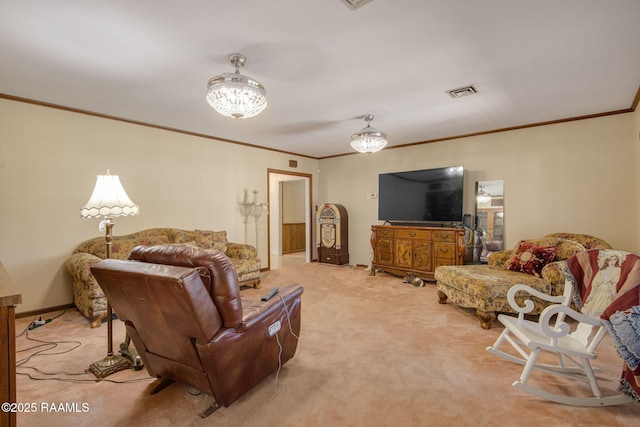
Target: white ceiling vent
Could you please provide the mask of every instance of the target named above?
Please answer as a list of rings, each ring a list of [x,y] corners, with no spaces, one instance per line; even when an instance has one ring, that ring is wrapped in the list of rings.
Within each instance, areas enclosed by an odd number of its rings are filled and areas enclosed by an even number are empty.
[[[359,8],[372,1],[373,0],[341,0],[349,9],[354,10],[358,9]]]
[[[457,98],[478,93],[478,91],[475,87],[474,85],[470,85],[462,87],[445,91],[450,96],[453,98]]]

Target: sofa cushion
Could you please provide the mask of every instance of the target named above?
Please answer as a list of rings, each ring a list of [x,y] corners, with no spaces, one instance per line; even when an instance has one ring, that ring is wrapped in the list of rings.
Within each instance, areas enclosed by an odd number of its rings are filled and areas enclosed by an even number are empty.
[[[556,245],[556,255],[555,260],[565,260],[569,258],[579,252],[587,250],[585,246],[580,243],[576,241],[566,239],[562,238]]]
[[[225,254],[227,249],[227,238],[226,231],[195,230],[194,234],[196,245],[204,249],[209,249],[218,251]]]
[[[163,229],[154,228],[126,235],[117,236],[113,236],[112,245],[112,258],[121,259],[127,259],[129,252],[137,245],[157,245],[170,243],[168,236]],[[88,240],[80,244],[74,251],[74,253],[89,253],[102,259],[106,259],[106,244],[105,237],[103,236]]]
[[[193,231],[177,229],[168,229],[168,235],[172,243],[181,244],[192,244],[193,241],[195,245],[195,237]]]
[[[126,236],[122,236],[114,237],[112,247],[112,258],[126,260],[129,254],[133,249],[135,247],[139,245],[150,246],[161,245],[170,243],[169,238],[163,234],[154,234],[146,236],[145,235],[132,237]]]
[[[507,267],[508,270],[526,273],[537,277],[541,277],[541,272],[544,266],[550,262],[553,261],[556,255],[556,246],[536,246],[534,243],[522,242],[519,247],[513,255]]]
[[[558,238],[565,239],[577,242],[583,245],[587,249],[611,249],[612,247],[604,240],[594,236],[584,234],[570,233],[553,233],[546,236],[547,237],[554,237]]]

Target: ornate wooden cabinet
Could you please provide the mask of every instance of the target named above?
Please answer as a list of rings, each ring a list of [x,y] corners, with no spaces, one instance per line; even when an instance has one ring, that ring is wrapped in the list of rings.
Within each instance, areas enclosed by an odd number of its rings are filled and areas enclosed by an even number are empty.
[[[16,404],[16,347],[15,340],[16,336],[15,331],[15,305],[22,302],[22,296],[14,285],[1,262],[0,263],[0,378],[0,402],[4,404]],[[0,425],[11,427],[17,425],[16,416],[16,412],[2,410],[0,413]]]
[[[319,208],[316,215],[316,229],[318,253],[318,262],[338,265],[349,264],[348,241],[348,215],[346,210],[343,205],[326,203]]]
[[[394,274],[405,275],[410,274],[427,279],[433,279],[435,268],[441,265],[460,265],[464,264],[465,245],[463,228],[420,227],[416,226],[377,226],[372,226],[371,243],[373,250],[373,257],[371,275],[375,275],[376,269]]]

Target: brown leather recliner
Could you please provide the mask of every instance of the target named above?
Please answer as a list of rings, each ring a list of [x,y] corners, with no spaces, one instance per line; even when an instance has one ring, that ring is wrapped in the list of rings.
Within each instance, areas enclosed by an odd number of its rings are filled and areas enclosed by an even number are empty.
[[[293,357],[296,350],[300,327],[302,286],[297,284],[282,286],[277,294],[269,300],[241,298],[232,264],[224,254],[187,245],[161,245],[135,247],[127,260],[106,259],[96,264],[91,269],[117,315],[125,323],[126,328],[150,375],[166,380],[181,382],[214,397],[216,402],[200,415],[207,416],[221,405],[227,407]],[[280,321],[280,328],[276,335],[270,335],[269,328]]]

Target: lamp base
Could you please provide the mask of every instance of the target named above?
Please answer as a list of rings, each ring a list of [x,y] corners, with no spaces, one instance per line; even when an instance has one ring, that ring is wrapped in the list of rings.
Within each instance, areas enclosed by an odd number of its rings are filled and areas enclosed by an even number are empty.
[[[105,358],[99,361],[92,363],[89,368],[88,371],[94,374],[98,378],[104,378],[119,371],[131,368],[131,362],[125,358],[119,355],[115,355],[111,354],[106,356]]]

